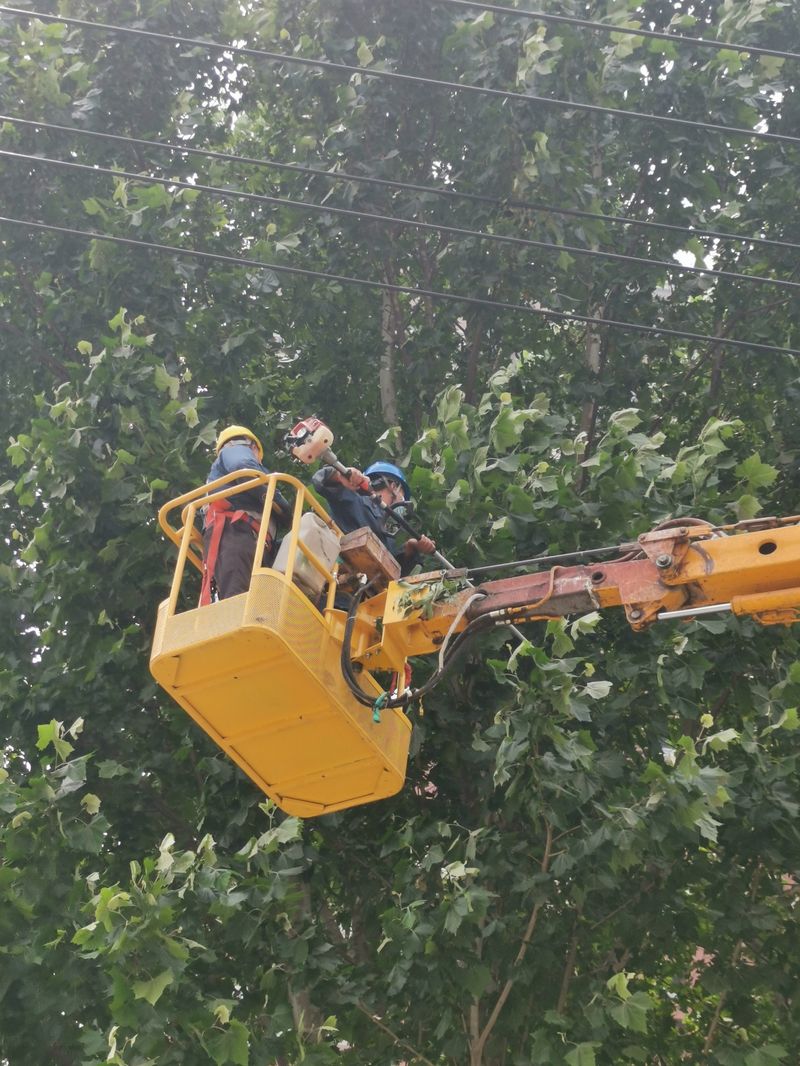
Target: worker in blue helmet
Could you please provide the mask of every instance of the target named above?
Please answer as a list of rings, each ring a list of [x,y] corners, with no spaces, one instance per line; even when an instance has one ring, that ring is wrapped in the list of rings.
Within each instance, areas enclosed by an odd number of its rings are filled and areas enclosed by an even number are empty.
[[[409,573],[419,560],[419,556],[433,553],[437,545],[427,536],[411,537],[398,549],[393,535],[387,532],[386,524],[389,513],[386,509],[411,498],[410,488],[401,469],[392,463],[377,461],[370,465],[364,473],[352,467],[346,476],[329,466],[324,466],[314,474],[312,481],[315,488],[328,502],[332,518],[345,534],[361,527],[368,527],[398,560],[403,575]]]

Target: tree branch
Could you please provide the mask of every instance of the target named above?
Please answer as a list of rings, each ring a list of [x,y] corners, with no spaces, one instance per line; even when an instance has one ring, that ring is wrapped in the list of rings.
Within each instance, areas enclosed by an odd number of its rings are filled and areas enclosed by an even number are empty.
[[[471,324],[472,328],[472,335],[468,344],[465,383],[465,398],[467,403],[473,404],[476,399],[478,372],[478,359],[484,335],[484,325],[479,315],[473,317]],[[490,291],[490,299],[493,297]],[[469,333],[469,326],[466,332]]]
[[[721,993],[703,1043],[703,1055],[708,1054],[713,1044],[718,1029],[721,1016],[727,997],[728,989],[723,989]],[[759,860],[752,876],[748,895],[751,904],[755,899],[763,870],[762,866]],[[732,953],[730,967],[735,970],[746,946],[744,939],[740,939],[736,944]]]
[[[357,1001],[355,1005],[370,1021],[392,1038],[396,1045],[402,1047],[412,1055],[412,1056],[428,1066],[436,1066],[430,1060],[391,1030],[379,1017],[371,1012],[362,1002]]]
[[[677,401],[681,400],[686,396],[685,387],[688,382],[719,350],[719,345],[711,345],[687,370],[677,383],[671,395],[662,402],[660,413],[651,421],[649,432],[653,432],[661,427],[667,414],[671,411]],[[756,314],[760,315],[767,311],[783,306],[790,302],[790,298],[780,298],[754,308],[749,308],[741,311],[732,316],[719,330],[718,335],[722,337],[728,336],[733,328]]]
[[[578,907],[576,913],[572,935],[566,957],[556,1009],[557,1014],[563,1014],[566,1007],[570,985],[574,971],[578,946],[578,925],[582,909]]]
[[[471,1047],[470,1066],[481,1066],[483,1053],[487,1041],[507,1000],[515,980],[513,973],[505,982],[487,1022],[476,1043]],[[522,941],[513,965],[515,970],[520,966],[523,961],[535,930],[542,903],[541,899],[535,903],[531,912]],[[546,837],[544,854],[540,866],[541,872],[546,873],[550,862],[553,836],[552,824],[546,822]]]

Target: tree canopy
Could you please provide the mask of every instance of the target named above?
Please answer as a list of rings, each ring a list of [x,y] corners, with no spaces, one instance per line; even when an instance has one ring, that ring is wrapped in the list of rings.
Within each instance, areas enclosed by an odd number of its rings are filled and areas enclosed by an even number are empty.
[[[407,788],[393,800],[303,823],[276,810],[155,685],[146,668],[156,607],[166,593],[173,558],[154,521],[159,505],[205,479],[217,430],[230,421],[250,425],[265,439],[267,462],[288,470],[281,436],[297,417],[315,411],[334,428],[343,459],[390,458],[406,466],[422,520],[450,559],[473,566],[628,541],[666,519],[691,513],[719,523],[796,510],[798,373],[797,274],[798,61],[746,50],[800,51],[800,14],[790,0],[540,0],[538,11],[605,22],[610,32],[435,0],[265,0],[261,3],[58,0],[39,12],[159,33],[151,39],[0,11],[0,155],[4,216],[62,228],[38,231],[0,220],[1,515],[0,1060],[12,1066],[373,1064],[615,1066],[620,1063],[789,1066],[800,1048],[797,751],[800,652],[796,630],[722,616],[634,633],[613,613],[527,626],[525,644],[488,634],[417,711]],[[614,31],[614,26],[727,41],[725,50]],[[693,121],[695,128],[546,102],[563,101]],[[174,247],[175,253],[113,243],[67,229]],[[593,320],[662,328],[707,339],[644,334]],[[249,265],[180,254],[180,249],[248,259]],[[25,155],[126,173],[95,174]],[[537,98],[459,91],[452,82]],[[362,72],[297,63],[320,59]],[[752,128],[753,137],[702,127]]]

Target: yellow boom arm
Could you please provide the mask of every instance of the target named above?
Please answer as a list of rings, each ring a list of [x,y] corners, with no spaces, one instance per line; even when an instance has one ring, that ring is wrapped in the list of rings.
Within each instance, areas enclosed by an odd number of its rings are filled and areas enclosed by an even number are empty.
[[[385,593],[366,602],[359,611],[359,628],[353,638],[353,656],[368,669],[401,669],[405,658],[436,652],[448,634],[456,634],[481,618],[493,624],[514,623],[585,613],[608,607],[623,607],[632,629],[640,631],[660,620],[693,617],[722,610],[754,617],[760,624],[790,624],[800,620],[800,518],[767,519],[719,528],[697,520],[678,521],[640,536],[635,544],[623,546],[619,559],[587,565],[555,566],[548,570],[485,582],[431,603],[432,583],[468,574],[464,571],[431,573],[391,583]]]

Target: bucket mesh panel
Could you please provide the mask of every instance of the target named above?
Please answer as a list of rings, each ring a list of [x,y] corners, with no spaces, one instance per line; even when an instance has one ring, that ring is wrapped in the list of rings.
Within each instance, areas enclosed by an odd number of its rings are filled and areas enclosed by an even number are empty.
[[[358,803],[364,787],[386,796],[401,786],[405,771],[411,725],[400,710],[383,711],[381,723],[373,722],[370,708],[358,704],[347,687],[340,670],[341,645],[330,636],[324,620],[301,591],[276,572],[267,570],[255,574],[248,593],[166,619],[166,603],[160,607],[153,653],[156,676],[162,673],[162,664],[175,663],[174,681],[166,686],[219,743],[222,735],[236,734],[246,721],[240,721],[242,704],[253,711],[255,730],[250,741],[234,741],[238,763],[272,794],[271,782],[294,780],[298,787],[290,792],[329,809],[350,805],[346,800],[347,785],[333,768],[353,758],[365,768],[358,774],[353,763],[352,800]],[[339,752],[330,749],[329,784],[319,763],[319,741],[326,728],[319,718],[316,727],[308,717],[322,714],[332,728],[338,717]],[[294,736],[281,756],[282,742],[274,732],[279,720]],[[377,696],[380,689],[363,673],[362,685]],[[372,770],[363,759],[370,749],[376,761]],[[269,691],[269,709],[263,719],[258,707],[268,710],[263,701]],[[255,672],[252,685],[240,668]],[[379,767],[386,767],[391,784]]]

